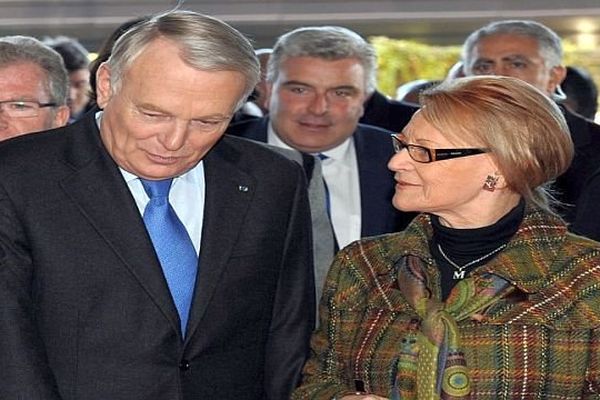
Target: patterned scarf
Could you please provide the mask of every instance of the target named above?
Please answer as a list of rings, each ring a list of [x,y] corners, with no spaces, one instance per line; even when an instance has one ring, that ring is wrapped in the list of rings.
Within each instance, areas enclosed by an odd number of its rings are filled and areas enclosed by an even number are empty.
[[[464,399],[470,394],[470,384],[469,373],[461,346],[461,337],[457,322],[469,319],[481,320],[486,309],[494,303],[511,292],[514,288],[510,283],[495,275],[485,274],[460,280],[445,304],[433,298],[425,277],[420,259],[413,256],[406,256],[399,261],[398,284],[404,297],[417,313],[421,319],[420,329],[416,329],[402,340],[394,387],[390,396],[391,400],[417,399],[422,400],[453,399]],[[416,377],[416,387],[410,383],[408,377]]]

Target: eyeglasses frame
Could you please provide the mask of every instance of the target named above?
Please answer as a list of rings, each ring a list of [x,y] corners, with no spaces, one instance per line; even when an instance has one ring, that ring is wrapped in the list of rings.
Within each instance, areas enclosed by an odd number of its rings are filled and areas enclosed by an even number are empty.
[[[35,115],[27,116],[16,116],[17,119],[18,118],[32,118],[38,116],[37,110],[38,112],[39,108],[54,107],[58,106],[59,105],[55,102],[50,102],[42,103],[37,101],[29,100],[3,100],[5,101],[0,101],[0,111],[5,112],[7,112],[1,107],[5,104],[15,103],[19,104],[25,104],[29,103],[37,105],[37,109],[34,110],[36,111]],[[14,118],[15,116],[10,116]]]
[[[392,141],[395,153],[397,154],[404,149],[407,149],[408,154],[414,162],[425,163],[429,163],[437,161],[447,160],[457,158],[487,153],[491,151],[487,148],[459,148],[437,149],[433,149],[420,145],[410,144],[401,139],[399,134],[391,134]],[[428,156],[429,161],[424,161],[415,159],[410,150],[412,148],[417,148],[425,151]]]

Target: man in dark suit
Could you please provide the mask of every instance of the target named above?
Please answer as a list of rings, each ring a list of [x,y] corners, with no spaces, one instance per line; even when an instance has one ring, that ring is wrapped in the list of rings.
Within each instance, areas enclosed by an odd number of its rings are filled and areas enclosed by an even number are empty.
[[[412,216],[396,211],[390,202],[395,188],[392,175],[386,164],[394,153],[389,131],[359,124],[358,120],[363,114],[365,100],[375,87],[375,52],[371,45],[354,32],[342,27],[327,26],[299,28],[280,37],[275,44],[268,66],[267,85],[269,117],[231,125],[227,133],[319,156],[322,160],[323,175],[329,197],[329,213],[339,249],[362,237],[396,231],[404,228]],[[317,268],[328,268],[329,264],[316,261]],[[314,232],[315,240],[319,240],[319,232]]]
[[[403,101],[399,101],[387,98],[383,93],[375,90],[368,98],[365,104],[364,113],[359,122],[363,124],[372,125],[398,133],[401,132],[404,127],[410,120],[413,114],[418,110],[417,106],[409,104]]]
[[[314,285],[312,272],[310,222],[304,173],[298,165],[253,142],[222,135],[232,115],[258,81],[259,67],[251,45],[240,33],[219,20],[186,11],[173,11],[139,23],[117,41],[111,58],[99,68],[97,79],[98,106],[103,110],[63,129],[8,140],[0,148],[0,398],[29,400],[286,399],[296,384],[307,352],[309,335],[314,325]]]
[[[528,82],[560,103],[566,98],[559,86],[566,76],[566,69],[562,64],[562,46],[560,37],[547,27],[535,21],[519,20],[508,20],[491,23],[471,33],[463,45],[463,66],[466,76],[487,74],[511,76]],[[563,203],[559,210],[567,222],[571,222],[580,217],[576,205],[588,179],[594,171],[600,168],[600,126],[576,114],[561,106],[571,134],[575,149],[575,156],[569,169],[562,175],[558,177],[553,187],[556,191],[557,198]]]

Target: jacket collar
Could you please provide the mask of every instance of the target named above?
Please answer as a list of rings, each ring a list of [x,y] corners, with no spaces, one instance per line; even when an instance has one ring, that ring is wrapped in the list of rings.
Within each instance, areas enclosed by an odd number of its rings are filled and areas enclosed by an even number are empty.
[[[524,217],[516,233],[511,239],[504,250],[480,269],[476,270],[475,275],[487,272],[497,275],[507,280],[526,293],[536,293],[545,287],[559,271],[560,265],[556,261],[560,261],[560,249],[566,237],[567,231],[566,226],[562,220],[531,204],[527,204]],[[407,255],[413,255],[420,258],[431,267],[435,267],[435,262],[428,250],[433,233],[430,216],[426,214],[420,214],[407,228],[401,235],[395,248],[390,249],[390,257],[395,260]]]

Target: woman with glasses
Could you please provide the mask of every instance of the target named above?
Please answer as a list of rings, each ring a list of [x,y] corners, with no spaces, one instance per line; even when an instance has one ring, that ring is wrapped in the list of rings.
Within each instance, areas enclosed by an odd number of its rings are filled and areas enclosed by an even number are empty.
[[[531,85],[510,77],[473,77],[448,82],[422,93],[422,108],[401,133],[391,136],[396,152],[388,164],[395,173],[396,186],[393,205],[400,210],[422,212],[403,232],[359,240],[339,252],[327,278],[320,310],[320,327],[311,340],[312,353],[304,371],[304,382],[294,394],[294,399],[565,399],[600,398],[600,244],[568,233],[564,222],[552,211],[550,198],[545,185],[566,170],[573,156],[573,147],[563,115],[552,101]]]

